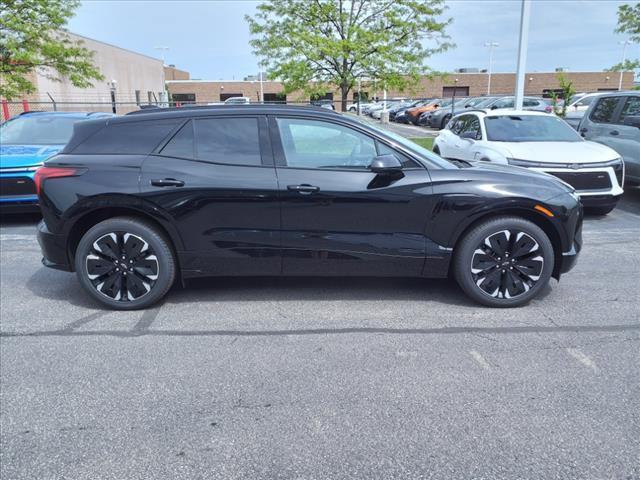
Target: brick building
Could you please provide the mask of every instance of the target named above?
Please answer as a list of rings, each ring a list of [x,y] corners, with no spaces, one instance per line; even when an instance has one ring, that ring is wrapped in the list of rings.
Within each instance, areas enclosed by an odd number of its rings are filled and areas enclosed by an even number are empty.
[[[214,103],[223,101],[230,97],[239,96],[248,97],[255,101],[260,101],[260,83],[256,81],[219,81],[179,79],[166,81],[167,89],[173,100],[181,102]],[[478,96],[487,94],[488,75],[484,73],[452,73],[442,78],[431,79],[424,77],[414,87],[403,92],[391,90],[387,91],[387,97],[432,97],[451,96],[455,90],[456,96]],[[619,79],[619,72],[565,72],[566,77],[572,81],[577,92],[591,92],[617,90]],[[525,75],[525,94],[535,96],[548,96],[549,90],[558,89],[557,72],[532,72]],[[309,102],[309,97],[302,92],[294,92],[285,96],[282,83],[274,81],[263,81],[264,101]],[[515,73],[494,73],[491,77],[491,94],[506,95],[513,94],[515,89]],[[363,82],[362,91],[364,97],[381,98],[383,94],[381,86]],[[624,72],[623,77],[623,89],[631,89],[634,84],[634,72]],[[340,98],[338,89],[324,96],[338,103]],[[349,100],[357,98],[354,90]]]

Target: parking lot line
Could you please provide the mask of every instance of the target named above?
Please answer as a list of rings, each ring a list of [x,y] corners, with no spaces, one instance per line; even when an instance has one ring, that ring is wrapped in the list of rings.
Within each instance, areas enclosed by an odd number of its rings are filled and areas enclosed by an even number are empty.
[[[567,348],[566,351],[574,358],[580,363],[596,372],[598,371],[596,364],[585,354],[581,351],[577,349],[573,348]]]
[[[491,366],[490,365],[480,353],[472,349],[469,353],[472,357],[483,369],[487,370],[491,370]]]

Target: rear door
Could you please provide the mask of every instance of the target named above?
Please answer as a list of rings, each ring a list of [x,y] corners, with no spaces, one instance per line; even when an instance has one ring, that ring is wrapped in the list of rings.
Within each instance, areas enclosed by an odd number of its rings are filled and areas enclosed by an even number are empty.
[[[636,179],[640,178],[640,128],[633,126],[624,124],[624,121],[627,116],[640,116],[640,95],[625,97],[619,114],[616,118],[610,134],[611,138],[610,145],[615,150],[623,157],[626,169],[626,174]],[[614,134],[617,130],[618,134]]]
[[[293,116],[275,116],[269,119],[276,161],[282,202],[282,237],[283,273],[289,275],[378,275],[413,276],[421,274],[425,257],[425,229],[431,201],[431,181],[426,169],[387,145],[376,140],[366,132],[339,122],[339,117],[334,121]],[[376,175],[368,168],[377,154],[395,154],[404,166],[402,174],[395,176]]]
[[[144,161],[140,186],[143,197],[157,207],[178,228],[186,250],[179,253],[182,271],[186,276],[209,275],[278,275],[281,269],[280,244],[280,218],[276,176],[267,127],[267,117],[252,115],[215,116],[188,119],[173,136]]]

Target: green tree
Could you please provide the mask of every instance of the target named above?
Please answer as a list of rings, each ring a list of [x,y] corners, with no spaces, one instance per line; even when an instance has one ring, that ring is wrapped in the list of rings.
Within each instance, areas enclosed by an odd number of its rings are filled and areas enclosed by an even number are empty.
[[[567,106],[576,92],[572,82],[561,72],[556,75],[561,92],[561,97],[563,101],[561,106],[558,106],[558,96],[555,91],[551,91],[550,94],[552,99],[553,109],[555,114],[563,118],[566,116]]]
[[[627,35],[632,42],[640,43],[640,3],[636,3],[635,6],[625,4],[618,7],[618,24],[615,32]]]
[[[81,41],[71,40],[64,27],[79,5],[78,0],[2,0],[2,8],[0,14],[0,96],[9,100],[20,95],[33,92],[35,87],[32,81],[32,73],[37,72],[57,81],[66,76],[73,85],[81,88],[92,86],[91,80],[100,80],[104,78],[92,62],[92,52],[83,47]]]
[[[418,80],[420,74],[431,71],[423,62],[432,54],[443,51],[451,46],[444,28],[452,21],[439,19],[446,9],[442,0],[268,0],[258,6],[256,16],[246,16],[253,37],[251,44],[255,53],[269,71],[270,78],[283,80],[286,92],[301,90],[309,94],[323,93],[336,87],[340,88],[342,107],[345,111],[349,92],[354,88],[358,79],[376,79],[378,85],[403,90]]]
[[[640,43],[640,3],[636,3],[635,6],[626,4],[619,6],[617,14],[618,18],[618,23],[615,32],[622,34],[627,36],[628,40],[635,43]],[[614,72],[625,71],[633,71],[640,68],[640,59],[625,59],[625,61],[617,64],[606,70]]]

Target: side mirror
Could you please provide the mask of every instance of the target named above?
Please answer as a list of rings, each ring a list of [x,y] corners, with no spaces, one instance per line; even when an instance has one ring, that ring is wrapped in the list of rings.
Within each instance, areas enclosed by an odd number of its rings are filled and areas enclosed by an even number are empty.
[[[624,125],[640,128],[640,115],[634,115],[630,116],[626,116],[623,122]]]
[[[397,157],[391,154],[383,154],[375,157],[372,162],[370,166],[371,171],[377,174],[394,174],[398,173],[402,171],[402,167],[400,162]]]

